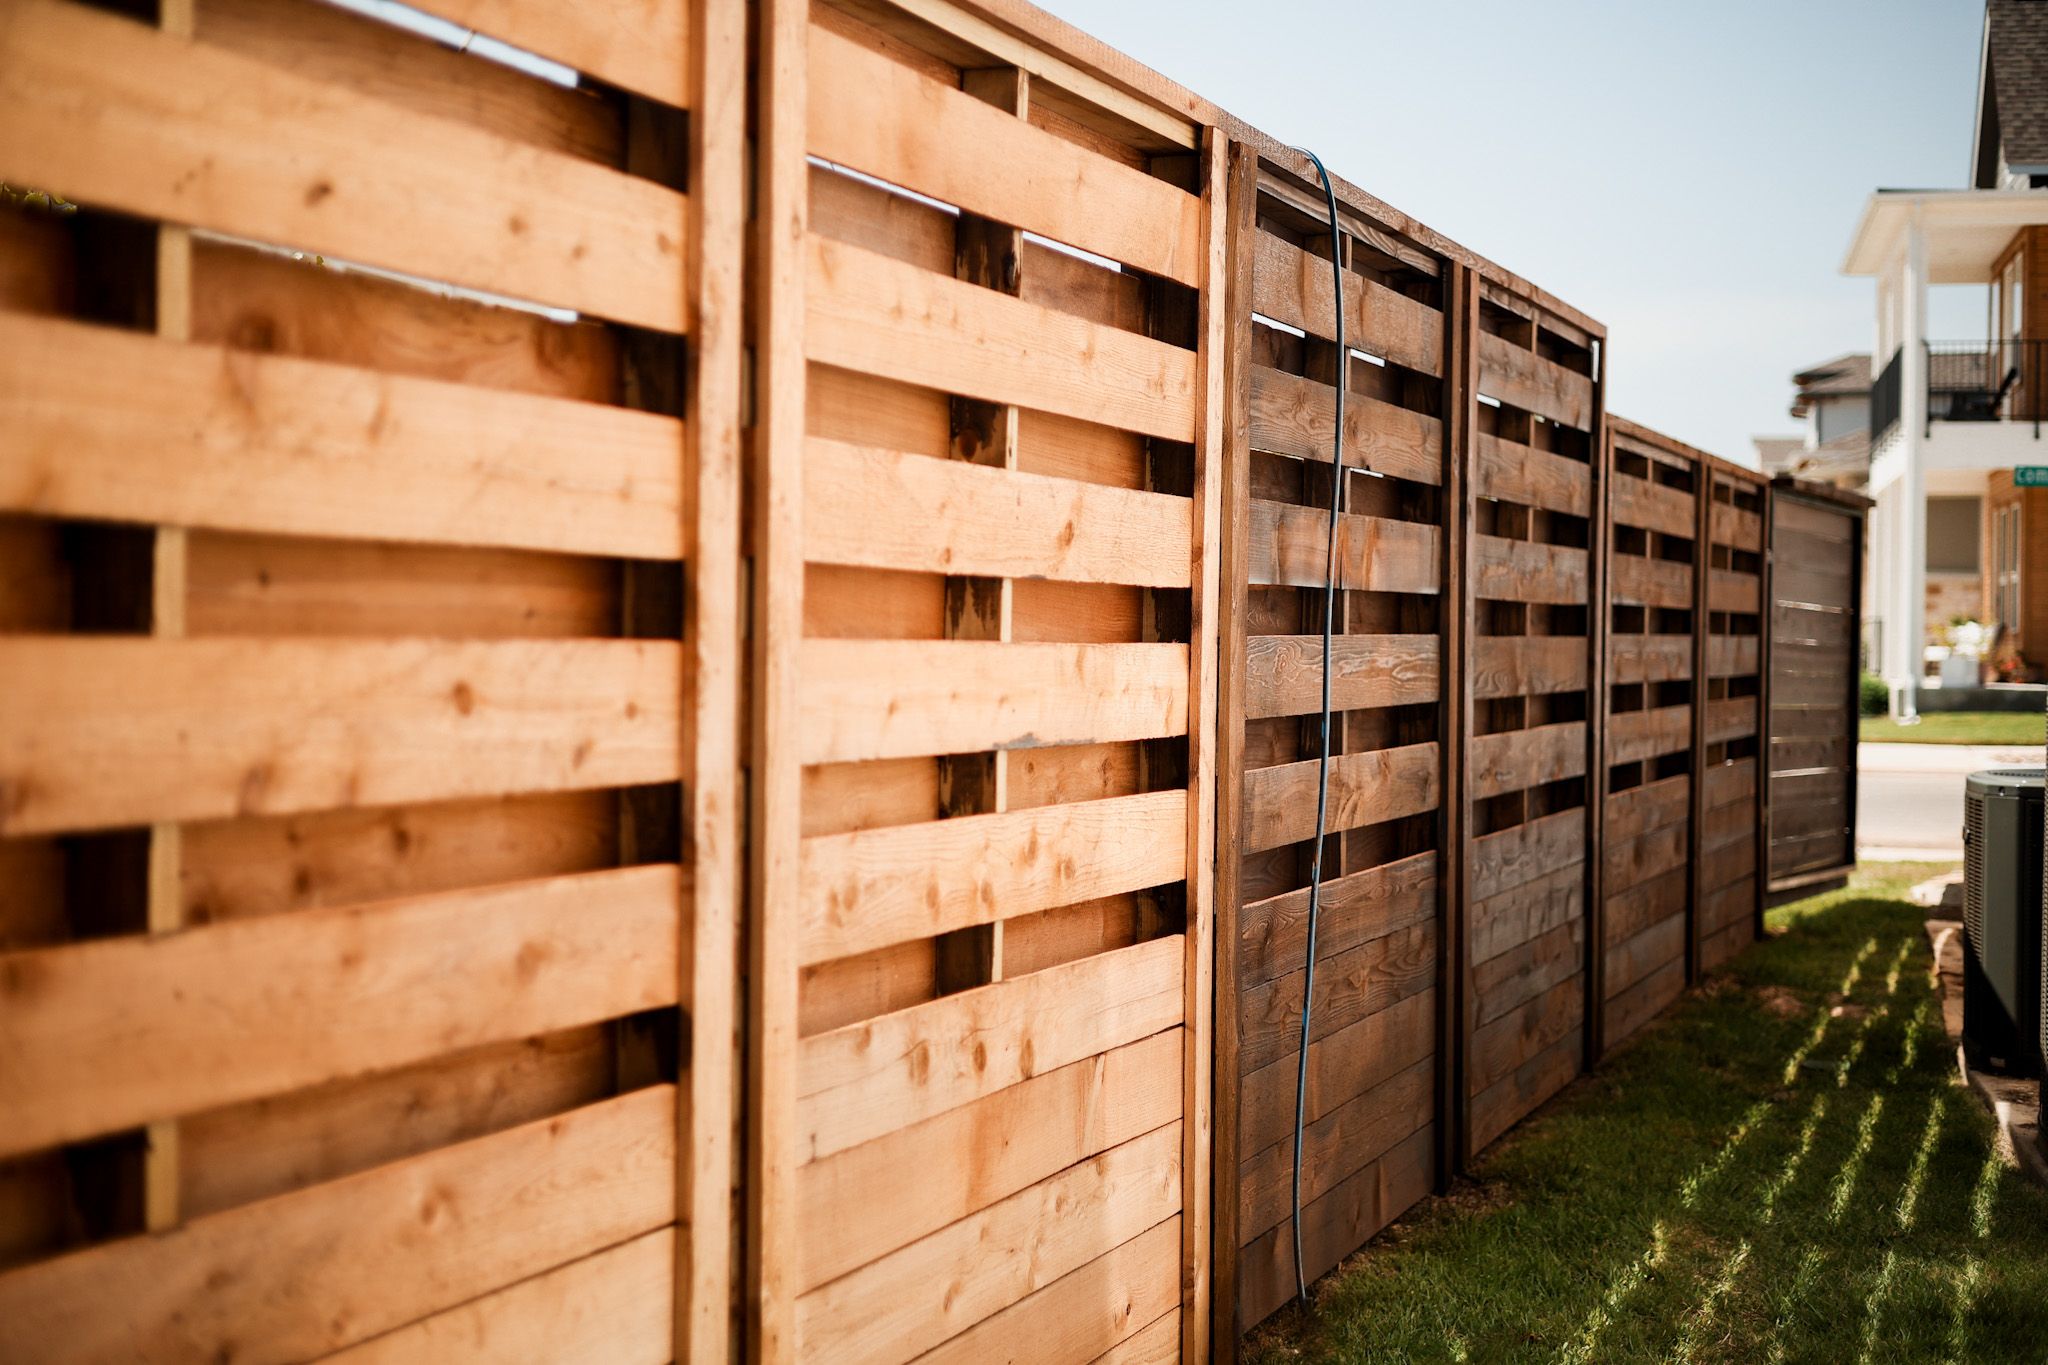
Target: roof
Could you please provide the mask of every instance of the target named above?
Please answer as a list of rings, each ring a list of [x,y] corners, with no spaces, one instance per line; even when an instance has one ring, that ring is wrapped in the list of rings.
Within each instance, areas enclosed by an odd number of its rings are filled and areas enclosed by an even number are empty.
[[[1842,267],[1844,276],[1875,277],[1893,272],[1906,253],[1910,225],[1918,218],[1925,234],[1929,284],[1965,283],[1982,285],[1989,282],[1991,266],[2010,244],[2018,227],[2048,225],[2048,193],[2035,189],[1879,190],[1867,199]],[[2029,0],[2047,7],[2048,0]]]
[[[1792,378],[1796,391],[1789,415],[1798,418],[1807,417],[1813,399],[1825,397],[1856,397],[1868,394],[1871,387],[1871,356],[1866,353],[1846,353],[1797,372]]]
[[[1806,447],[1801,437],[1753,437],[1763,470],[1770,475],[1795,475],[1806,478],[1833,479],[1851,475],[1860,481],[1867,476],[1869,461],[1869,431],[1860,429],[1833,438],[1814,448]]]
[[[1777,474],[1790,468],[1795,460],[1806,452],[1804,438],[1796,436],[1780,437],[1757,436],[1752,439],[1758,455],[1761,469],[1768,474]]]
[[[1996,185],[1998,152],[2002,148],[2009,169],[2024,174],[2048,174],[2048,4],[2040,0],[1987,0],[1980,67],[1977,129],[1970,182],[1983,189]]]
[[[1846,353],[1800,371],[1793,376],[1794,385],[1808,394],[1850,394],[1867,392],[1871,383],[1871,356],[1867,353]]]

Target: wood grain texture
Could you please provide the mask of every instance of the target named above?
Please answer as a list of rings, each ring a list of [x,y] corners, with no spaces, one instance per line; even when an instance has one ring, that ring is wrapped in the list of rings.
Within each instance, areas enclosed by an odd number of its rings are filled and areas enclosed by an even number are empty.
[[[1175,790],[1010,812],[957,816],[942,821],[808,838],[801,852],[802,961],[805,965],[1033,912],[1179,881],[1186,875],[1187,791]]]
[[[1336,560],[1338,586],[1347,589],[1428,594],[1438,591],[1440,580],[1440,531],[1427,524],[1347,514],[1339,521]],[[1318,588],[1327,581],[1329,556],[1329,511],[1257,499],[1251,510],[1250,583]]]
[[[1190,506],[1187,498],[1105,487],[975,464],[812,439],[807,448],[805,467],[805,555],[813,562],[921,572],[1184,588],[1189,585]]]
[[[806,1241],[798,1283],[806,1292],[949,1225],[1058,1172],[1180,1118],[1180,1038],[1169,1030],[1033,1077],[973,1102],[803,1166],[799,1175],[803,1202],[815,1231]],[[992,1132],[1006,1135],[993,1147],[981,1139]]]
[[[0,832],[13,833],[380,805],[511,792],[575,789],[676,780],[682,745],[683,658],[677,644],[651,641],[364,642],[18,637],[0,641],[0,685],[11,701],[0,721]]]
[[[237,54],[177,39],[123,19],[50,0],[28,0],[8,8],[0,34],[0,98],[22,112],[0,131],[0,160],[31,183],[60,183],[79,201],[240,235],[675,332],[683,331],[684,196],[658,185],[447,120],[431,118]]]
[[[1183,946],[1173,935],[968,991],[803,1040],[798,1055],[799,1162],[822,1158],[1067,1064],[1177,1026],[1182,1018]]]
[[[813,28],[810,45],[810,150],[817,156],[959,206],[984,217],[1026,229],[1186,285],[1202,279],[1201,201],[1175,186],[1100,156],[822,28]]]
[[[1332,757],[1330,761],[1327,832],[1337,832],[1435,809],[1438,801],[1439,777],[1438,751],[1434,742]],[[1243,844],[1246,851],[1258,851],[1314,838],[1318,762],[1312,759],[1250,771],[1244,779],[1245,818]]]
[[[891,260],[872,252],[813,235],[807,242],[805,354],[813,360],[985,401],[1012,403],[1177,441],[1190,441],[1195,429],[1196,379],[1193,353]]]
[[[663,1228],[435,1315],[325,1358],[340,1365],[403,1365],[427,1359],[442,1365],[663,1365],[670,1360],[670,1332],[676,1256],[675,1231]]]
[[[874,1362],[902,1360],[941,1343],[1173,1216],[1180,1200],[1180,1126],[1177,1121],[1080,1164],[803,1296],[796,1307],[798,1338],[805,1352],[837,1361]],[[1030,1246],[1025,1255],[976,1255],[978,1247]]]
[[[1439,418],[1356,392],[1347,392],[1343,446],[1344,464],[1423,484],[1440,485],[1443,479],[1443,427]],[[1247,437],[1249,449],[1327,463],[1332,459],[1335,394],[1334,386],[1265,366],[1251,366]]]
[[[143,1359],[197,1363],[238,1355],[266,1359],[317,1358],[657,1229],[674,1218],[674,1088],[656,1086],[590,1107],[293,1194],[201,1219],[156,1236],[127,1238],[0,1274],[0,1314],[9,1324],[9,1345],[31,1359]]]
[[[1342,711],[1434,702],[1438,697],[1440,664],[1437,636],[1425,634],[1338,635],[1331,641],[1331,697],[1333,710]],[[1321,705],[1322,639],[1320,635],[1269,636],[1256,634],[1246,640],[1244,705],[1248,719],[1315,714]]]
[[[398,901],[264,917],[161,936],[107,939],[0,956],[0,1050],[13,1059],[0,1082],[0,1099],[13,1117],[0,1133],[0,1154],[25,1150],[407,1063],[470,1046],[538,1034],[676,1003],[684,889],[678,867],[658,865]]]
[[[956,641],[910,642],[812,639],[801,645],[800,750],[804,764],[1154,738],[1185,733],[1188,725],[1188,646],[1173,644],[1068,645]]]
[[[0,316],[0,400],[10,415],[10,439],[0,451],[0,509],[24,513],[269,532],[668,558],[681,554],[680,422],[650,414],[172,341],[64,322]]]
[[[1441,375],[1444,354],[1442,313],[1350,270],[1344,271],[1344,308],[1347,342],[1351,347],[1373,353],[1429,376]],[[1259,314],[1319,336],[1330,337],[1335,307],[1329,257],[1313,255],[1269,233],[1258,234],[1253,272],[1253,310]]]

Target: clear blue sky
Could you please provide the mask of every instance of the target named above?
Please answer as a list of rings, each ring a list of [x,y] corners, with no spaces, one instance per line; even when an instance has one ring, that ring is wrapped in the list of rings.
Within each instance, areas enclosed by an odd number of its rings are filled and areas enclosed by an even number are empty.
[[[1967,176],[1982,0],[1719,0],[1702,6],[1654,0],[1360,0],[1248,5],[1238,0],[1039,0],[1053,11],[1277,137],[1315,149],[1335,172],[1605,322],[1610,330],[1610,408],[1733,459],[1752,462],[1752,434],[1791,432],[1789,374],[1804,365],[1873,344],[1873,286],[1837,274],[1864,197],[1876,186],[1955,187]],[[1930,311],[1937,331],[1970,338],[1982,331],[1982,301],[1938,289]]]

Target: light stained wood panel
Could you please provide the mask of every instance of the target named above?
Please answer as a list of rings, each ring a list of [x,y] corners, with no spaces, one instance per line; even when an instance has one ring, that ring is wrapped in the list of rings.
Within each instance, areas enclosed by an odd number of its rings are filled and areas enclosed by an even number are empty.
[[[0,450],[0,510],[31,514],[316,536],[508,547],[652,558],[680,557],[684,506],[681,478],[682,425],[675,419],[607,407],[162,339],[75,323],[0,315],[0,401],[9,415],[10,438]]]
[[[510,792],[576,789],[676,780],[683,750],[683,652],[673,641],[323,641],[259,639],[157,640],[104,637],[15,637],[0,641],[0,681],[11,701],[0,721],[0,831],[7,834],[381,805]]]
[[[681,193],[571,157],[411,111],[235,53],[171,37],[140,24],[55,0],[23,0],[0,14],[0,101],[17,113],[0,131],[0,159],[19,180],[63,185],[75,201],[271,242],[672,332],[684,331],[686,200]]]
[[[262,917],[161,936],[128,936],[0,956],[0,1047],[13,1060],[0,1080],[0,1102],[13,1117],[0,1133],[0,1155],[86,1138],[137,1124],[418,1061],[469,1046],[527,1037],[677,1002],[687,893],[677,866],[660,865],[410,899]]]

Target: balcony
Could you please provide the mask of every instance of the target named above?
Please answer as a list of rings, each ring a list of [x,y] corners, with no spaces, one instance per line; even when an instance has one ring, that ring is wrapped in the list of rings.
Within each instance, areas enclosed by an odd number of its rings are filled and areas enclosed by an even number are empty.
[[[1926,342],[1927,418],[1931,434],[1932,423],[2030,423],[2038,440],[2043,419],[2048,419],[2048,340],[2014,340],[1986,345],[1981,342]],[[1902,417],[1903,351],[1895,354],[1872,386],[1872,445],[1879,444]]]

